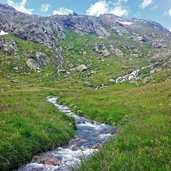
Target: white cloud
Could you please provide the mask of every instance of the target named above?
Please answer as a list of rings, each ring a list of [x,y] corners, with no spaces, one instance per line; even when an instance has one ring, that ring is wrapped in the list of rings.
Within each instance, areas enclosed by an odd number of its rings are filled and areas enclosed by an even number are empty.
[[[101,0],[103,1],[99,1],[92,5],[91,5],[89,9],[87,9],[86,14],[88,15],[92,15],[99,16],[100,14],[104,14],[109,13],[114,14],[118,16],[127,16],[128,14],[128,10],[124,8],[120,5],[115,6],[115,5],[110,2],[105,1],[107,0]],[[124,0],[121,0],[119,1],[118,2],[124,1],[127,2]]]
[[[97,2],[94,4],[90,6],[90,7],[86,12],[87,15],[92,15],[99,16],[101,14],[107,13],[109,8],[109,4],[105,1],[101,1]]]
[[[127,16],[128,14],[128,10],[121,7],[121,6],[117,6],[115,7],[110,11],[109,12],[109,13],[114,14],[118,16]]]
[[[41,10],[40,8],[41,12],[45,13],[48,12],[48,11],[51,6],[50,4],[42,4],[41,6]]]
[[[7,4],[13,7],[17,10],[24,13],[29,14],[31,15],[33,11],[33,9],[30,9],[26,8],[26,6],[27,0],[22,0],[19,2],[18,3],[13,1],[14,0],[7,0]]]
[[[150,5],[153,1],[151,0],[143,0],[143,2],[141,3],[139,7],[143,9]]]
[[[170,17],[171,15],[171,8],[168,13],[169,13]]]
[[[59,8],[58,10],[53,11],[53,15],[57,15],[55,14],[60,15],[65,15],[72,14],[74,12],[70,9],[66,8],[62,7],[63,8]]]

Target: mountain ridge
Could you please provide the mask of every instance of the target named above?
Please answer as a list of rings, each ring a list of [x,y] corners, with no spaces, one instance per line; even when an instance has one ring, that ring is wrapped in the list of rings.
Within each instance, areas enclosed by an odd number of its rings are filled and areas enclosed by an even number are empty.
[[[171,45],[171,32],[170,32],[160,24],[155,22],[142,19],[126,19],[110,14],[104,14],[97,17],[93,16],[78,15],[75,13],[72,15],[55,15],[46,17],[24,14],[7,5],[0,4],[0,30],[13,36],[24,41],[30,41],[38,44],[35,46],[44,45],[51,49],[54,53],[50,59],[45,52],[34,52],[34,49],[30,50],[27,55],[23,53],[21,57],[26,61],[25,67],[28,71],[28,68],[35,71],[42,69],[47,66],[55,62],[55,67],[58,74],[65,71],[64,76],[68,77],[74,71],[81,67],[88,68],[86,65],[96,68],[93,63],[97,63],[99,59],[103,61],[112,56],[121,57],[120,62],[125,61],[125,65],[127,65],[128,60],[126,56],[135,63],[139,62],[139,65],[132,64],[135,69],[142,66],[139,59],[148,61],[149,66],[153,60],[157,61],[161,60],[159,56],[164,53],[168,56]],[[20,51],[21,47],[11,38],[5,41],[1,35],[0,40],[1,45],[0,49],[10,55],[17,55],[17,51]],[[127,73],[123,73],[122,75],[126,75],[134,71],[132,69],[128,69]],[[111,75],[109,79],[110,81],[117,77]],[[93,55],[95,59],[89,59]],[[77,62],[73,62],[75,57]],[[116,62],[114,60],[110,63]],[[84,58],[85,55],[88,58]],[[117,76],[122,76],[118,74]]]

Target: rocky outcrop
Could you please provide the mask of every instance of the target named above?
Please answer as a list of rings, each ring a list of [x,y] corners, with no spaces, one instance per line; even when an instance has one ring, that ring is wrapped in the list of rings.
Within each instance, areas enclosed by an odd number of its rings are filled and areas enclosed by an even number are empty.
[[[51,47],[51,43],[57,34],[57,38],[62,40],[66,38],[64,31],[66,29],[74,32],[81,35],[90,34],[94,33],[99,37],[109,37],[115,32],[121,36],[128,36],[136,41],[140,43],[145,43],[154,44],[158,39],[163,41],[161,44],[165,46],[171,39],[171,32],[164,28],[159,24],[155,22],[139,19],[133,19],[127,20],[117,16],[110,14],[105,14],[98,17],[90,16],[71,15],[59,16],[61,15],[56,15],[48,17],[43,17],[27,15],[17,11],[13,8],[7,5],[0,4],[0,14],[1,12],[0,21],[0,30],[3,30],[5,32],[12,33],[23,39],[30,40],[40,43],[43,43]]]
[[[26,63],[29,68],[36,71],[37,70],[38,70],[43,67],[49,65],[50,63],[51,62],[49,57],[45,54],[41,52],[36,52],[36,55],[34,56],[28,56],[26,59]]]
[[[95,28],[95,32],[97,35],[98,36],[102,38],[107,37],[109,37],[111,34],[108,32],[107,32],[105,28],[101,26]]]
[[[112,56],[110,55],[114,53],[116,56],[121,57],[123,57],[124,54],[120,49],[116,48],[113,41],[109,41],[108,43],[98,43],[94,44],[93,49],[95,52],[100,54],[104,57],[107,57]]]
[[[124,53],[129,51],[132,57],[139,57],[143,56],[143,47],[151,46],[151,48],[157,48],[154,50],[158,50],[171,47],[171,32],[164,28],[159,24],[155,22],[139,19],[125,19],[111,14],[107,14],[101,15],[97,17],[93,16],[85,16],[76,14],[63,16],[61,15],[55,15],[47,17],[42,17],[34,15],[28,15],[17,11],[13,8],[7,5],[0,4],[0,31],[3,29],[4,33],[13,34],[18,37],[25,40],[30,40],[39,43],[44,44],[53,49],[55,53],[58,58],[58,63],[56,63],[56,68],[58,71],[61,69],[64,62],[64,58],[60,49],[60,44],[62,40],[67,39],[67,35],[69,35],[64,32],[73,32],[80,35],[96,35],[98,42],[102,39],[102,42],[94,44],[93,49],[98,55],[102,56],[98,57],[104,61],[103,57],[108,57],[114,54],[119,57],[124,56]],[[50,59],[49,59],[41,54],[40,57],[34,56],[30,56],[26,58],[26,63],[31,69],[36,70],[50,63]],[[11,55],[15,55],[17,51],[17,45],[14,43],[0,43],[0,50],[3,50],[6,54]],[[85,51],[85,49],[81,49],[81,54],[88,57],[88,51]],[[109,42],[102,38],[108,38]]]
[[[40,65],[40,67],[46,66],[50,64],[50,62],[51,62],[49,57],[45,54],[41,52],[36,52],[36,59]]]
[[[8,55],[15,55],[17,52],[17,43],[16,45],[15,41],[9,41],[2,39],[0,39],[0,50],[1,50],[7,54]]]
[[[36,59],[33,59],[35,58],[31,56],[26,58],[26,63],[29,68],[36,71],[36,70],[40,69],[40,65]]]

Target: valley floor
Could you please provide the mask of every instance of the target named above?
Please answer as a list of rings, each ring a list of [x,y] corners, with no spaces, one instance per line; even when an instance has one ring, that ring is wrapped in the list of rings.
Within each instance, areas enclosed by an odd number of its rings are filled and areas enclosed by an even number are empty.
[[[67,104],[71,104],[83,112],[82,114],[100,121],[113,124],[117,124],[120,128],[115,139],[106,145],[102,150],[102,151],[85,162],[79,170],[91,171],[98,170],[110,170],[108,171],[117,170],[160,170],[167,171],[171,170],[171,126],[171,81],[158,84],[141,87],[132,87],[124,89],[125,85],[120,85],[119,88],[116,84],[115,86],[98,91],[86,91],[70,93],[63,96],[64,102]]]
[[[171,123],[171,80],[166,82],[139,87],[126,83],[117,85],[117,84],[111,86],[100,90],[96,90],[89,88],[72,89],[44,88],[14,88],[5,92],[0,92],[0,135],[1,139],[0,148],[0,166],[1,170],[11,170],[30,160],[33,155],[56,147],[67,142],[73,136],[74,130],[74,125],[73,120],[65,116],[59,112],[50,104],[46,100],[47,95],[60,95],[59,102],[67,105],[78,114],[94,119],[98,121],[119,126],[119,130],[114,139],[109,143],[98,153],[83,163],[82,167],[78,170],[88,170],[92,171],[99,170],[110,170],[160,170],[167,171],[171,170],[171,131],[170,127]]]

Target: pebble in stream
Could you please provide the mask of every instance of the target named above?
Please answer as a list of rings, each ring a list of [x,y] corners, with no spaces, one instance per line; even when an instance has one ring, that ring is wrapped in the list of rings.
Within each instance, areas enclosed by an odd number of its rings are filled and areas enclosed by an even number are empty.
[[[77,128],[75,132],[76,138],[70,140],[70,141],[66,147],[60,147],[55,150],[44,153],[34,157],[33,158],[32,162],[21,168],[17,171],[70,171],[74,169],[72,168],[78,168],[81,164],[84,159],[91,155],[95,152],[105,143],[113,138],[115,133],[117,129],[116,127],[104,124],[101,124],[95,121],[84,118],[86,117],[81,117],[76,115],[67,107],[56,103],[57,97],[48,97],[47,100],[51,103],[55,105],[58,109],[59,110],[64,113],[68,116],[73,117],[75,120],[76,126]]]

